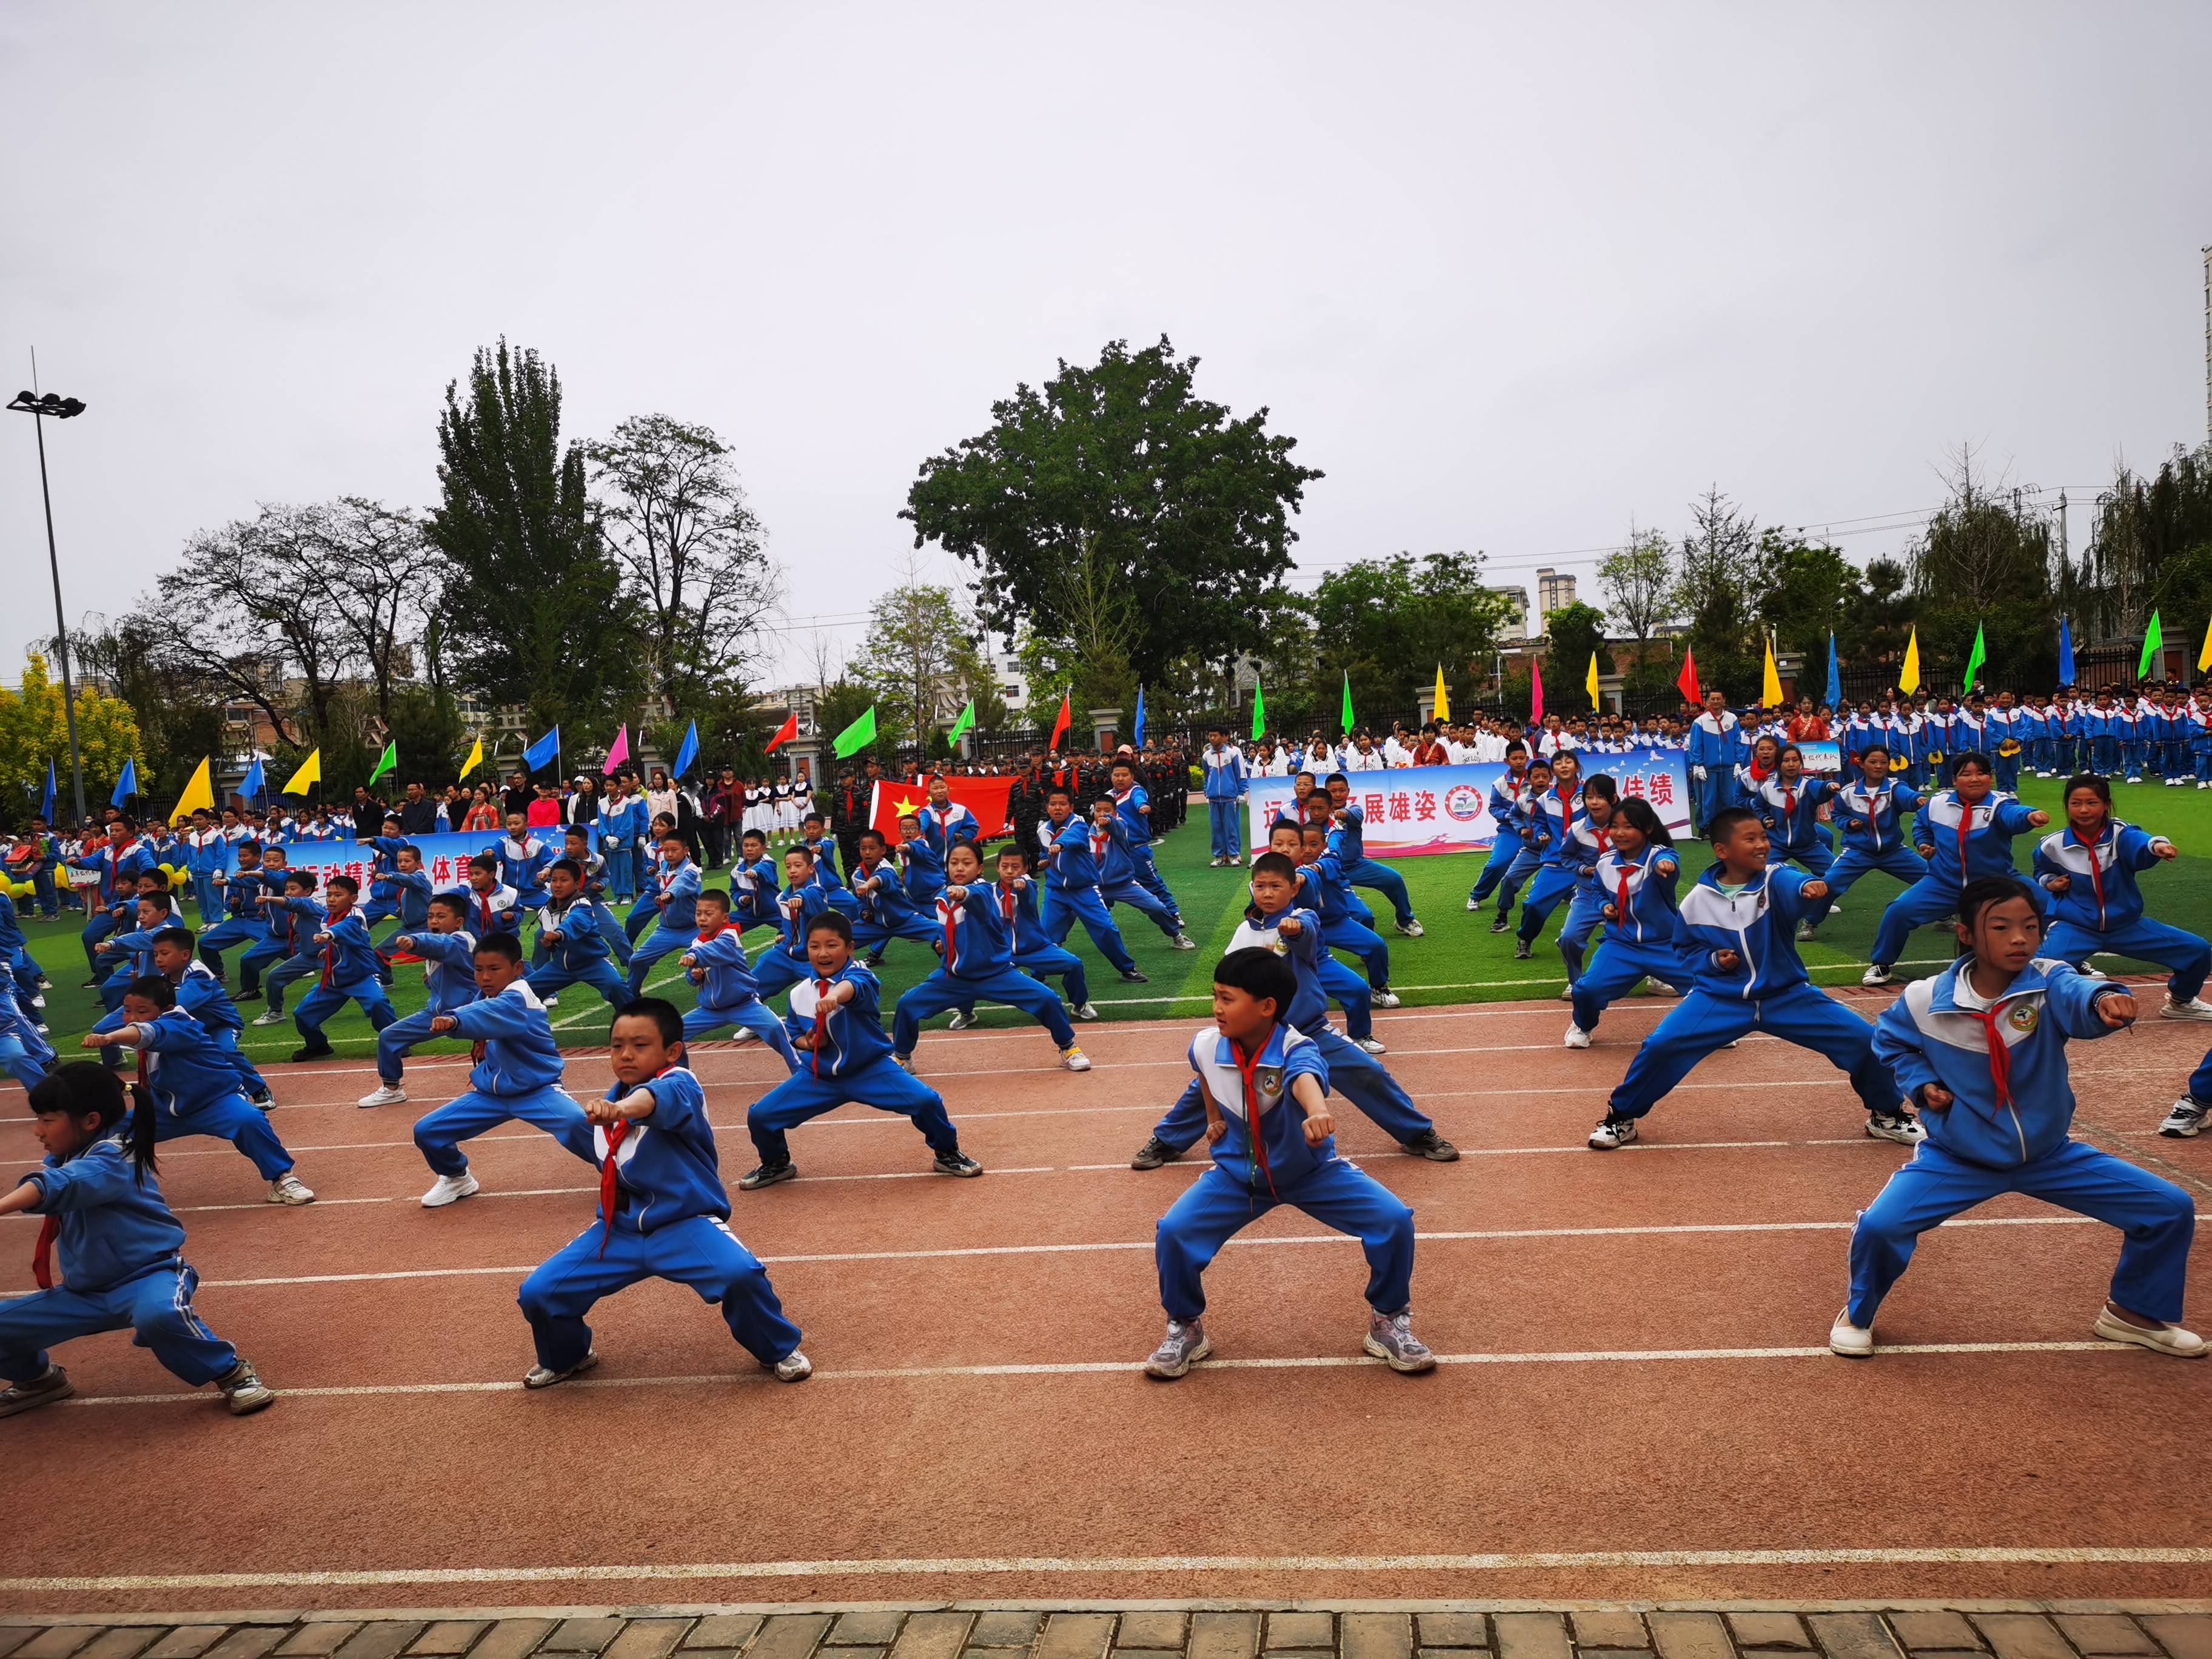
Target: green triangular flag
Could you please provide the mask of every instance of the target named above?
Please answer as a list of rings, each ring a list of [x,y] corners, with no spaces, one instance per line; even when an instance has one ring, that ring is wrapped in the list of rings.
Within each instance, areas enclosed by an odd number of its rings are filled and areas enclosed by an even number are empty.
[[[1962,684],[1962,693],[1971,693],[1975,684],[1978,674],[1987,660],[1984,628],[1978,623],[1977,635],[1967,661]]]
[[[1349,738],[1355,723],[1355,718],[1347,670],[1344,674],[1340,716],[1340,724],[1345,735]]]
[[[837,760],[847,758],[875,741],[877,735],[876,709],[872,702],[866,712],[836,736],[833,741],[833,754]]]
[[[2160,614],[2154,609],[2148,623],[2136,677],[2139,681],[2148,678],[2154,663],[2160,663],[2162,670],[2162,634]]]
[[[380,776],[396,769],[397,761],[396,739],[388,739],[377,764],[368,781],[369,784],[374,784]]]
[[[972,697],[963,708],[947,734],[948,750],[956,748],[962,736],[975,725],[975,708]]]
[[[1263,690],[1259,682],[1255,678],[1255,695],[1251,731],[1251,739],[1256,742],[1263,736],[1265,730],[1265,718]]]

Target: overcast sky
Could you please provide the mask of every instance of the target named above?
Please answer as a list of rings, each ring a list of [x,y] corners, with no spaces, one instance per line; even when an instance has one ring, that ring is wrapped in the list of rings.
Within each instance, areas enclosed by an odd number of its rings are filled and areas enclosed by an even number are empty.
[[[1263,404],[1322,480],[1296,523],[1305,570],[1401,550],[1486,550],[1498,581],[1528,583],[1539,563],[1580,570],[1636,522],[1679,533],[1690,497],[1716,481],[1767,522],[1845,529],[1855,556],[1896,548],[1895,521],[1936,504],[1945,449],[1967,439],[2018,483],[2091,487],[2206,434],[2203,244],[2212,240],[2211,5],[1741,6],[861,5],[47,5],[0,3],[0,379],[85,398],[88,415],[47,433],[70,610],[121,611],[198,530],[277,501],[358,494],[421,507],[436,498],[434,424],[446,382],[501,333],[558,365],[572,436],[653,410],[711,425],[729,442],[787,578],[793,641],[823,618],[843,637],[911,547],[896,513],[921,459],[984,427],[992,399],[1121,336],[1200,356],[1200,391],[1242,413]],[[19,417],[0,426],[0,541],[15,599],[0,615],[0,677],[50,621],[33,435]]]

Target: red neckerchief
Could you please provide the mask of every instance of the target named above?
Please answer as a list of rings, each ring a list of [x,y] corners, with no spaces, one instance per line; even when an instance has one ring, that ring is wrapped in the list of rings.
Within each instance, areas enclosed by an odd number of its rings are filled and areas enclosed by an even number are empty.
[[[1775,775],[1772,771],[1761,769],[1754,758],[1747,763],[1747,769],[1754,786],[1762,785],[1768,776]]]
[[[823,1000],[831,988],[831,981],[817,976],[816,980],[817,1004],[814,1018],[812,1046],[810,1052],[812,1075],[818,1079],[821,1047],[825,1036],[830,1010]]]
[[[2012,1106],[2012,1098],[2009,1091],[2009,1052],[2003,1037],[1997,1027],[1997,1003],[1985,1010],[1960,1009],[1975,1019],[1983,1028],[1992,1081],[1996,1091],[1996,1104],[2001,1108]]]
[[[2088,853],[2089,873],[2099,911],[2099,925],[2101,929],[2106,915],[2106,901],[2097,851],[2103,837],[2101,830],[2096,841],[2083,842],[2076,830],[2070,823],[2066,833],[2076,844],[2084,848]]]
[[[954,969],[957,955],[957,922],[960,908],[953,906],[946,896],[941,896],[934,902],[944,933],[945,968],[949,974]]]
[[[1012,927],[1016,921],[1018,907],[1018,890],[1001,883],[996,884],[1002,919],[1008,923],[1011,936]]]
[[[1230,1042],[1233,1058],[1240,1075],[1250,1150],[1250,1165],[1266,1182],[1271,1195],[1279,1200],[1268,1164],[1260,1123],[1261,1112],[1255,1077],[1255,1068],[1264,1051],[1264,1044],[1248,1059],[1242,1047],[1232,1039]]]
[[[626,1117],[619,1117],[604,1127],[607,1150],[600,1171],[599,1200],[603,1220],[602,1238],[599,1254],[602,1260],[611,1231],[611,1220],[618,1198],[618,1172],[617,1152],[628,1133],[630,1121]]]
[[[480,927],[486,935],[492,930],[494,924],[494,914],[491,903],[491,896],[480,891],[477,895],[479,904],[479,915]]]
[[[1782,793],[1782,807],[1785,821],[1794,814],[1795,793],[1785,781],[1779,785]],[[1777,776],[1780,776],[1778,770]]]
[[[33,1268],[35,1286],[41,1290],[52,1289],[52,1252],[58,1233],[58,1215],[50,1212],[43,1217],[34,1248]]]
[[[1972,829],[1973,811],[1972,805],[1954,792],[1961,810],[1958,834],[1958,853],[1960,869],[1960,874],[1962,889],[1970,878],[1967,868],[1967,848]]]
[[[1619,866],[1619,876],[1616,901],[1616,924],[1626,927],[1630,921],[1630,865],[1623,860]]]
[[[1103,869],[1105,850],[1111,839],[1110,835],[1107,830],[1094,826],[1089,836],[1090,846],[1095,860],[1098,862]]]

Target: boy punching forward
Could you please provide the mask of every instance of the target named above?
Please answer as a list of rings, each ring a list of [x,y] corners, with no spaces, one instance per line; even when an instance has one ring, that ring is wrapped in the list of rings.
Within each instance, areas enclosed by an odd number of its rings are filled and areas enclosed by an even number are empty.
[[[1287,961],[1264,948],[1231,951],[1215,969],[1213,1028],[1197,1033],[1189,1049],[1214,1161],[1158,1224],[1156,1258],[1168,1330],[1144,1369],[1154,1378],[1177,1379],[1212,1351],[1203,1328],[1203,1272],[1225,1242],[1250,1223],[1284,1202],[1361,1241],[1370,1267],[1365,1352],[1401,1373],[1428,1370],[1436,1358],[1410,1329],[1410,1279],[1414,1249],[1413,1212],[1400,1199],[1335,1152],[1328,1104],[1328,1069],[1316,1043],[1291,1024],[1286,1015],[1301,992],[1298,975]]]

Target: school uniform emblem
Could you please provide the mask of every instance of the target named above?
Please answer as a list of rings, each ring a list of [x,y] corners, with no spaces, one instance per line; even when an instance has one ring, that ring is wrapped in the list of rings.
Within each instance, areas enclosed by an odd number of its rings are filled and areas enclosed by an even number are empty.
[[[2006,1017],[2008,1024],[2014,1030],[2024,1035],[2033,1034],[2039,1024],[2039,1007],[2033,1002],[2022,1001],[2009,1010]]]
[[[1256,1068],[1255,1073],[1255,1087],[1259,1092],[1270,1097],[1279,1096],[1283,1089],[1284,1072],[1280,1066]]]

